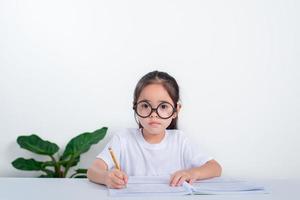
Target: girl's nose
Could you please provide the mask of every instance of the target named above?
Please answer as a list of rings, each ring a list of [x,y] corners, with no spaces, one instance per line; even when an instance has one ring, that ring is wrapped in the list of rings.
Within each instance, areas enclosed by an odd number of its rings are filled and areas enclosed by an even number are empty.
[[[155,110],[153,110],[150,116],[151,118],[155,117],[159,117],[158,116]]]

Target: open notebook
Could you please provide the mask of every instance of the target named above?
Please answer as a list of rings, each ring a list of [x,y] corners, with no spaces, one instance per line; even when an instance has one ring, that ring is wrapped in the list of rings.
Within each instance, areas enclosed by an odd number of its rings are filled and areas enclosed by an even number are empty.
[[[134,196],[171,195],[190,195],[194,194],[198,195],[225,194],[244,194],[261,193],[259,194],[267,193],[264,188],[264,187],[245,181],[228,178],[216,178],[198,181],[191,185],[186,182],[181,186],[177,187],[173,187],[169,186],[169,177],[160,177],[138,176],[129,177],[128,183],[126,188],[122,189],[109,189],[109,194],[112,196]]]

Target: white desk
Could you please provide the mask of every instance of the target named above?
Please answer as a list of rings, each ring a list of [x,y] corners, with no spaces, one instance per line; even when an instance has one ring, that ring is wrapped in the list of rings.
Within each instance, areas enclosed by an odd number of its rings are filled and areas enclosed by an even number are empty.
[[[121,199],[125,200],[130,199],[142,199],[139,197],[135,198],[131,197],[110,197],[107,190],[104,186],[92,183],[85,179],[73,179],[35,178],[0,178],[0,200],[18,200],[22,199],[29,200],[58,200],[62,199],[75,200],[94,200],[117,199]],[[190,199],[213,200],[222,200],[226,199],[235,200],[284,200],[286,199],[291,200],[300,200],[300,180],[269,180],[260,182],[270,191],[270,194],[232,195],[195,195],[179,196],[145,197],[141,198],[144,200],[176,199]]]

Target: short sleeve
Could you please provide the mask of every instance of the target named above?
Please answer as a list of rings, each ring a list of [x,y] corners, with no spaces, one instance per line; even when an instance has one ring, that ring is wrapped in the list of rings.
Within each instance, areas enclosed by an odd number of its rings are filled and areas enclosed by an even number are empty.
[[[202,166],[203,165],[207,162],[213,159],[213,157],[208,155],[207,154],[204,150],[194,143],[189,141],[187,138],[185,138],[184,143],[183,152],[184,162],[185,168],[189,168]]]
[[[111,147],[114,153],[117,160],[119,161],[120,159],[120,152],[121,146],[120,137],[118,135],[114,135],[110,141],[107,144],[100,154],[98,154],[96,158],[101,158],[107,165],[109,170],[113,168],[114,166],[114,164],[109,151],[109,147]]]

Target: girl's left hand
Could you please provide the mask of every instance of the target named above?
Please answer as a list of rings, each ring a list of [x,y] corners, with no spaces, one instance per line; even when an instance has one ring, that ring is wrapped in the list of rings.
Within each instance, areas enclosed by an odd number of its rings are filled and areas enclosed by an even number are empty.
[[[171,175],[170,181],[170,185],[173,186],[180,186],[182,185],[184,181],[186,181],[191,184],[196,180],[193,176],[191,172],[192,171],[186,170],[182,170],[178,171]]]

